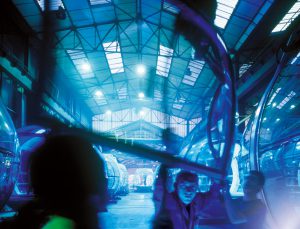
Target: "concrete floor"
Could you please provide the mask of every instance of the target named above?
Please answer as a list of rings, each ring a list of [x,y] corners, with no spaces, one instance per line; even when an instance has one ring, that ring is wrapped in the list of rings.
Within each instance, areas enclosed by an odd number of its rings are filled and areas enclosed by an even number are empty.
[[[100,219],[102,222],[102,228],[106,229],[110,228],[115,229],[151,229],[151,221],[154,214],[154,206],[152,200],[152,193],[130,193],[129,195],[125,196],[115,204],[108,205],[108,212],[102,213],[100,215]]]

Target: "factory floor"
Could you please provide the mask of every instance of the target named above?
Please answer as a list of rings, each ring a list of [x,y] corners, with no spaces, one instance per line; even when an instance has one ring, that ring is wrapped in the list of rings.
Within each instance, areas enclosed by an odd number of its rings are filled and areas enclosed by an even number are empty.
[[[121,197],[121,199],[116,204],[112,204],[108,206],[108,211],[100,214],[100,219],[102,222],[102,228],[107,229],[111,228],[112,229],[151,229],[151,222],[154,212],[154,206],[152,200],[152,193],[131,193],[126,196]]]

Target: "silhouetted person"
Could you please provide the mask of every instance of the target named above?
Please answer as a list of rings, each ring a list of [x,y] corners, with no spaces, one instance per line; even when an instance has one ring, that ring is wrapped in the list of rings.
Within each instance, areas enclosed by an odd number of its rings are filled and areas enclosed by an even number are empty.
[[[43,145],[34,152],[31,158],[30,173],[33,190],[35,195],[35,199],[20,210],[16,217],[8,228],[41,229],[94,229],[99,228],[97,214],[99,204],[104,204],[106,192],[106,179],[104,173],[104,165],[102,160],[92,147],[92,144],[83,138],[76,136],[56,136],[47,138]]]
[[[257,171],[250,171],[249,175],[245,177],[245,180],[243,186],[244,195],[243,198],[233,200],[230,195],[229,190],[226,191],[225,195],[225,199],[227,211],[229,217],[232,223],[237,225],[237,228],[242,229],[258,229],[263,228],[265,218],[266,214],[266,208],[264,204],[261,200],[257,198],[257,194],[260,192],[263,187],[265,180],[263,174]]]

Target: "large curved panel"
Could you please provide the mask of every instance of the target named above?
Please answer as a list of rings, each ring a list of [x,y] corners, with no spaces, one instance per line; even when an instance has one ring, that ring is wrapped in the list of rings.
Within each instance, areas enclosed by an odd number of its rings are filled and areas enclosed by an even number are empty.
[[[18,149],[18,141],[15,129],[11,119],[4,106],[0,100],[0,209],[2,208],[8,199],[13,189],[17,177],[19,166],[19,161],[20,157]]]
[[[260,103],[255,115],[251,130],[250,151],[250,155],[251,169],[258,169],[263,172],[266,177],[266,183],[264,189],[264,197],[275,222],[278,224],[279,228],[294,229],[299,228],[300,224],[299,216],[300,196],[299,169],[300,155],[299,141],[300,141],[300,102],[299,98],[300,90],[299,65],[292,64],[293,60],[290,64],[285,65],[281,63],[274,77]]]

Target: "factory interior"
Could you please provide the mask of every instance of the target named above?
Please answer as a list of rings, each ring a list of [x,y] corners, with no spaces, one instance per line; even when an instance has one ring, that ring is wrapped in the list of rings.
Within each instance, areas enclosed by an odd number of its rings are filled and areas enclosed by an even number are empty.
[[[264,207],[262,227],[246,227],[270,229],[300,229],[300,4],[300,0],[123,0],[0,0],[0,223],[17,219],[24,208],[38,199],[38,190],[34,184],[33,169],[35,155],[50,138],[70,134],[83,137],[92,145],[92,150],[101,160],[105,182],[101,184],[102,190],[97,210],[97,227],[43,226],[31,228],[51,229],[94,228],[138,229],[163,228],[186,229],[173,221],[172,228],[156,224],[170,220],[162,212],[173,209],[166,196],[179,192],[179,175],[187,171],[196,175],[196,196],[211,198],[191,226],[191,217],[186,228],[226,229],[243,228],[232,220],[230,200],[244,199],[247,194],[244,186],[252,171],[257,171],[264,176],[264,181],[256,196]],[[49,176],[56,174],[61,163],[69,164],[57,151],[56,157],[47,164]],[[196,198],[184,206],[190,216],[194,212],[190,209]],[[60,215],[78,222],[72,218],[54,211],[53,215]],[[81,144],[73,142],[75,148]]]

